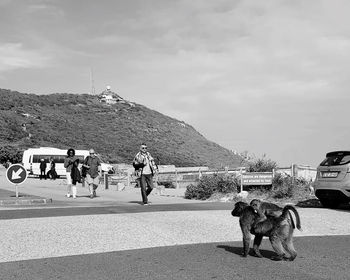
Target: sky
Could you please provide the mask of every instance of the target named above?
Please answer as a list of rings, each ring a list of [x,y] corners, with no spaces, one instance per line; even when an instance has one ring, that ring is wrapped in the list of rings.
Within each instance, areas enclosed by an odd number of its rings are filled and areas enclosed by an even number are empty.
[[[97,95],[108,86],[125,99],[140,104],[191,125],[206,138],[226,148],[258,158],[264,157],[276,161],[281,168],[293,164],[303,164],[315,167],[322,161],[328,151],[350,149],[350,93],[350,0],[266,0],[262,1],[244,0],[98,0],[0,0],[0,88],[35,94],[66,93],[91,93],[93,84]]]

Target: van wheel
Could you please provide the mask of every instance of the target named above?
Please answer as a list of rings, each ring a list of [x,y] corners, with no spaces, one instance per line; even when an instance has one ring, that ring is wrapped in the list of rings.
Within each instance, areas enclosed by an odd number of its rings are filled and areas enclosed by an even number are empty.
[[[339,204],[337,202],[325,199],[320,199],[320,201],[323,207],[328,208],[335,209],[337,208]]]

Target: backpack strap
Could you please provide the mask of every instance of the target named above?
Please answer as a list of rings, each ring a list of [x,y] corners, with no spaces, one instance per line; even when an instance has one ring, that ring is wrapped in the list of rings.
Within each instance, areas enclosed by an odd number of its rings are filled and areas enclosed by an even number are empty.
[[[88,161],[90,158],[90,156],[87,156],[84,161],[84,165],[87,165]]]

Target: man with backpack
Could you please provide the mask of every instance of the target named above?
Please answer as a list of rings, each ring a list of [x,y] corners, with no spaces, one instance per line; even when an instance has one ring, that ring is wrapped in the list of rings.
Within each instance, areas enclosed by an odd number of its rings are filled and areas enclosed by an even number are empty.
[[[148,196],[152,191],[154,187],[153,179],[154,175],[158,172],[158,168],[152,156],[147,150],[147,145],[144,143],[142,143],[139,151],[136,155],[133,161],[133,165],[135,169],[135,172],[139,178],[140,185],[143,205],[149,205]]]
[[[90,195],[91,200],[92,198],[96,197],[96,189],[98,188],[100,176],[101,174],[101,163],[100,159],[96,156],[94,149],[90,149],[89,154],[86,158],[82,167],[82,168],[86,168],[86,181],[89,187]]]

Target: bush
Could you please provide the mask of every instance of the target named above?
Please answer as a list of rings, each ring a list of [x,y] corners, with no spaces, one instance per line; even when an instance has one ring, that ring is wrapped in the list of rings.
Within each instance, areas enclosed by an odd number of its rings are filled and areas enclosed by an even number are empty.
[[[271,197],[278,199],[292,198],[297,196],[300,194],[302,195],[308,192],[308,190],[310,183],[303,178],[293,178],[289,176],[283,176],[280,174],[276,174],[273,180],[272,184]]]
[[[20,150],[12,146],[2,146],[4,147],[0,147],[0,163],[3,164],[9,161],[12,163],[21,163],[22,159],[23,151]]]
[[[161,181],[157,183],[159,184],[157,185],[162,185],[166,188],[170,188],[175,189],[176,187],[172,181]]]
[[[256,159],[252,161],[248,162],[247,171],[250,172],[271,172],[278,167],[276,162],[269,159],[268,160],[264,154],[263,157],[259,159]]]
[[[205,200],[211,197],[214,193],[218,192],[223,193],[229,193],[236,192],[239,187],[239,182],[236,177],[229,175],[225,174],[223,175],[219,174],[215,174],[210,176],[209,175],[205,175],[201,177],[197,185],[192,184],[187,187],[185,193],[185,198],[190,199]]]

